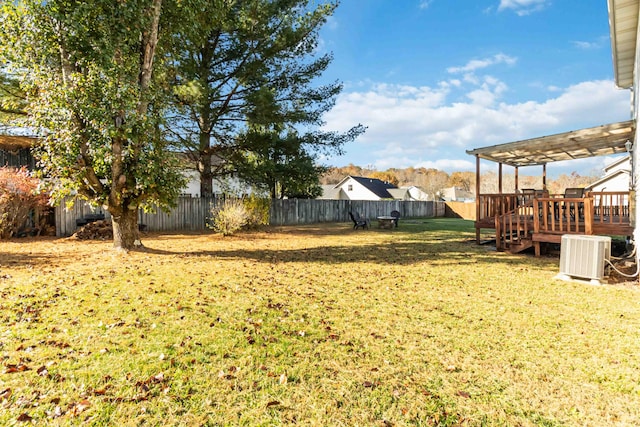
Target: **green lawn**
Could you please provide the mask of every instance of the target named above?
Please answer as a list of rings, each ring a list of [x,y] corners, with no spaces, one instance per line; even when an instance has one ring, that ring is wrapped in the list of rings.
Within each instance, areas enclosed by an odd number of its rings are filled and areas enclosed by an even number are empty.
[[[398,230],[352,230],[349,223],[276,228],[224,238],[216,235],[148,235],[143,241],[148,250],[125,255],[112,251],[110,242],[83,242],[70,239],[25,239],[0,242],[0,408],[0,425],[224,425],[393,426],[416,425],[591,426],[640,425],[640,295],[634,286],[596,286],[553,280],[558,270],[558,258],[498,253],[488,247],[475,245],[473,223],[454,219],[401,220]]]

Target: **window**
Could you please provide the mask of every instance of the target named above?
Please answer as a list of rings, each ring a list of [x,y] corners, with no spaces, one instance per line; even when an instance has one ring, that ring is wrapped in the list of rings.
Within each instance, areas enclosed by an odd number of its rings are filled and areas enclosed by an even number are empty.
[[[347,188],[347,191],[352,191],[353,189],[353,187],[350,183]]]

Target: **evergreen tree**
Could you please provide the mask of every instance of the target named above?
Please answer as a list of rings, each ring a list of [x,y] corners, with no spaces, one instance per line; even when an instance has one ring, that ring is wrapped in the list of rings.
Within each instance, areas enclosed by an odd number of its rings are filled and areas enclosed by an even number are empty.
[[[329,66],[331,55],[317,55],[318,31],[337,6],[337,3],[317,4],[309,0],[244,0],[232,2],[202,0],[191,19],[192,29],[175,38],[176,48],[172,60],[176,86],[175,103],[170,129],[177,145],[186,149],[200,176],[202,196],[212,193],[212,178],[232,173],[242,168],[245,176],[259,177],[261,173],[248,174],[247,170],[249,154],[265,159],[262,145],[265,138],[254,138],[257,130],[249,128],[248,123],[283,125],[288,134],[268,139],[275,143],[279,139],[290,140],[292,133],[303,135],[304,154],[298,158],[312,159],[317,151],[339,152],[346,138],[331,132],[319,132],[312,130],[322,125],[322,115],[334,105],[334,100],[343,87],[338,82],[314,87],[313,82]],[[360,125],[343,135],[353,138],[365,130]],[[256,143],[255,150],[246,144]]]

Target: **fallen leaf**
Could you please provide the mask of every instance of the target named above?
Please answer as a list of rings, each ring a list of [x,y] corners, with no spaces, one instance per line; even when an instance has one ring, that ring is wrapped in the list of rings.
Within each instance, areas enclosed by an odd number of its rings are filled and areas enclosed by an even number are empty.
[[[283,373],[279,378],[279,383],[282,385],[288,384],[287,383],[288,380],[286,374]]]
[[[5,373],[8,373],[23,372],[31,369],[29,367],[23,364],[13,365],[15,364],[8,364],[10,365],[6,365],[6,368]]]
[[[32,419],[33,418],[26,413],[22,413],[24,414],[19,415],[17,419],[17,421],[22,422],[30,422]]]
[[[1,400],[10,399],[8,398],[12,395],[12,391],[11,388],[6,388],[0,392],[0,400]]]
[[[63,413],[60,407],[58,406],[57,405],[54,409],[54,417],[59,417],[63,415]]]
[[[73,407],[73,411],[72,411],[74,415],[77,415],[81,413],[90,407],[91,407],[91,403],[87,400],[86,399],[76,403]]]
[[[277,406],[281,404],[280,403],[279,401],[271,401],[267,403],[266,407],[268,408],[273,406]]]
[[[471,396],[468,392],[464,391],[458,391],[456,394],[459,396],[466,398],[470,398]]]

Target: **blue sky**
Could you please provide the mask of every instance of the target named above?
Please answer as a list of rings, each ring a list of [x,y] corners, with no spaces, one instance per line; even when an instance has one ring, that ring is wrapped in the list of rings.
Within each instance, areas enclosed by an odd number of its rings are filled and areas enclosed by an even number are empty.
[[[342,81],[345,86],[333,109],[325,115],[326,129],[343,131],[358,123],[368,126],[367,132],[345,147],[346,155],[320,159],[323,164],[337,166],[351,164],[383,170],[390,168],[420,167],[435,168],[449,172],[475,170],[475,160],[465,150],[626,120],[630,119],[630,92],[614,87],[606,0],[343,0],[322,31],[319,50],[333,53],[334,59],[322,79]],[[547,166],[551,176],[576,171],[583,174],[597,172],[613,158],[599,157],[580,161],[560,162]],[[540,174],[538,168],[522,168],[522,174]],[[483,171],[496,169],[495,164],[482,162]]]

